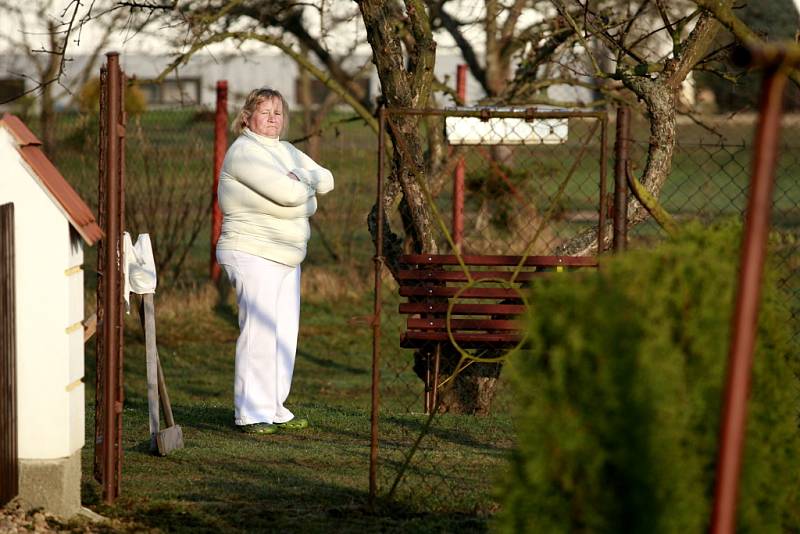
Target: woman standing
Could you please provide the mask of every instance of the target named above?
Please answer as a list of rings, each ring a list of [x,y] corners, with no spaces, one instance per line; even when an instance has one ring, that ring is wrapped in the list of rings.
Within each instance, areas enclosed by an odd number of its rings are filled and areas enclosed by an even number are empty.
[[[324,194],[332,190],[334,184],[332,174],[290,143],[278,139],[288,128],[288,106],[282,95],[273,89],[261,88],[250,92],[232,128],[239,136],[227,151],[220,174],[218,196],[223,218],[222,230],[216,251],[218,263],[222,266],[236,291],[240,332],[236,345],[234,391],[235,423],[243,432],[270,434],[280,429],[300,429],[308,426],[308,420],[293,415],[284,405],[290,390],[297,344],[300,304],[300,264],[304,258],[310,233],[309,217],[317,210],[316,194]]]

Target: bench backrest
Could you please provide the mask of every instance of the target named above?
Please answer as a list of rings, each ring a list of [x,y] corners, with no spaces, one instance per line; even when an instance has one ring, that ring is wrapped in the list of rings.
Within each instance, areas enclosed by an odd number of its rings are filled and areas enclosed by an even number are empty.
[[[522,291],[535,278],[552,275],[567,270],[598,267],[597,257],[557,256],[527,256],[515,277],[515,272],[522,260],[522,256],[461,256],[470,276],[466,273],[455,255],[416,254],[401,256],[399,273],[400,295],[408,299],[399,306],[400,313],[408,315],[406,330],[401,339],[401,346],[408,348],[419,348],[431,343],[449,342],[446,317],[450,300],[458,294],[458,300],[452,305],[450,327],[456,342],[464,348],[510,347],[517,344],[522,339],[518,317],[526,310],[517,287]],[[498,279],[512,282],[513,289],[487,280]],[[470,279],[486,281],[465,289]]]

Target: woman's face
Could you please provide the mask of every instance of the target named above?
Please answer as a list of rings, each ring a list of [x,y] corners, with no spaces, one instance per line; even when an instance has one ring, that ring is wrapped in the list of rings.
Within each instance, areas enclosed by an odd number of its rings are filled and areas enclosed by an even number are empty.
[[[251,115],[248,121],[248,128],[257,134],[272,138],[278,138],[282,130],[284,122],[282,101],[278,98],[262,100]]]

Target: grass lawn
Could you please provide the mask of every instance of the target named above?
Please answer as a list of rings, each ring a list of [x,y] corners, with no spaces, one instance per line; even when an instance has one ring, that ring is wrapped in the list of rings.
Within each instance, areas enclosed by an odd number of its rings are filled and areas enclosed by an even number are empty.
[[[395,532],[486,531],[489,513],[496,508],[491,498],[492,476],[504,462],[509,443],[500,443],[487,431],[500,425],[510,435],[510,421],[493,418],[443,417],[437,422],[391,507],[380,503],[372,514],[367,507],[370,429],[371,329],[347,324],[352,317],[366,315],[371,309],[371,300],[340,294],[311,296],[303,301],[299,351],[289,408],[310,419],[311,427],[303,431],[266,436],[243,435],[233,427],[232,390],[234,345],[238,332],[231,296],[221,305],[215,290],[207,286],[192,293],[156,294],[157,338],[176,421],[183,429],[186,447],[164,458],[151,455],[149,445],[143,334],[133,313],[127,320],[125,338],[125,406],[123,416],[123,472],[121,496],[111,508],[101,503],[101,488],[92,478],[94,349],[87,346],[87,445],[84,449],[83,502],[104,515],[133,521],[145,527],[180,532],[275,531],[279,532],[378,531]],[[381,420],[382,457],[386,462],[381,471],[381,493],[385,493],[395,468],[423,425],[423,416],[387,414]],[[437,490],[427,475],[431,471],[456,481]]]

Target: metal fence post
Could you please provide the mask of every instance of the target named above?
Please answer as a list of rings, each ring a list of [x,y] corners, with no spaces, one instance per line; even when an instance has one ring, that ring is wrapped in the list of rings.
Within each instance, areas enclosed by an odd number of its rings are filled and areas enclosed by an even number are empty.
[[[220,282],[221,269],[216,260],[216,246],[221,233],[222,216],[218,201],[218,195],[219,175],[226,150],[228,142],[227,132],[228,118],[227,104],[228,84],[226,80],[217,81],[214,146],[212,205],[211,242],[210,265],[210,276],[213,282]]]
[[[601,153],[600,160],[600,171],[599,190],[600,202],[598,218],[598,236],[597,253],[600,254],[606,250],[605,233],[608,207],[607,196],[607,172],[608,150],[608,116],[604,112],[600,119],[601,134],[600,149]]]
[[[100,277],[98,285],[98,323],[100,327],[97,345],[97,377],[95,465],[95,475],[103,486],[103,500],[111,505],[119,495],[121,474],[121,443],[123,388],[122,377],[123,312],[122,301],[122,232],[124,228],[124,144],[125,128],[123,76],[120,69],[118,52],[109,52],[107,56],[107,65],[101,70],[101,124],[100,147],[99,219],[105,235],[98,249],[98,269]]]
[[[732,321],[732,336],[729,354],[720,437],[711,532],[718,534],[735,532],[737,499],[746,426],[746,412],[750,386],[761,290],[761,283],[765,258],[779,141],[782,99],[787,79],[785,71],[779,66],[771,65],[763,81],[750,189],[742,243],[736,306]]]
[[[613,225],[613,252],[623,251],[627,246],[627,188],[626,171],[629,154],[630,126],[630,108],[622,106],[617,109],[616,124],[615,157],[615,179]]]

